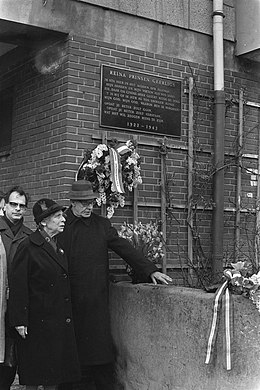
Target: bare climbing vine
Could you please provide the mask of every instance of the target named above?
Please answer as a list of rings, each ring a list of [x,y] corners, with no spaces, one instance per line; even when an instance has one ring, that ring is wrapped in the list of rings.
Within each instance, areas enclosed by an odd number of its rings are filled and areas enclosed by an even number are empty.
[[[220,170],[224,170],[224,176],[233,175],[239,167],[242,176],[250,174],[257,171],[256,175],[258,180],[258,173],[255,159],[247,162],[243,157],[246,151],[246,141],[251,134],[259,133],[259,123],[252,126],[248,125],[243,135],[243,143],[239,142],[238,136],[234,137],[228,151],[225,155],[224,163],[219,167],[214,166],[213,157],[211,153],[203,148],[199,142],[200,116],[201,107],[206,106],[209,113],[213,118],[213,97],[203,95],[199,93],[199,89],[196,84],[196,79],[194,75],[194,133],[193,146],[192,196],[187,200],[185,211],[187,216],[186,221],[186,229],[189,225],[192,236],[192,259],[187,256],[187,245],[183,243],[183,222],[176,211],[172,189],[175,184],[175,173],[169,173],[167,163],[169,150],[166,140],[162,143],[159,152],[164,155],[165,171],[165,195],[167,207],[166,217],[167,221],[167,236],[166,245],[168,256],[174,259],[178,259],[178,264],[183,284],[194,287],[201,287],[207,289],[213,281],[211,272],[212,250],[211,246],[212,234],[210,226],[214,206],[213,195],[213,175]],[[235,225],[234,212],[237,206],[233,192],[232,196],[228,197],[228,203],[233,206],[233,210],[225,219],[225,228],[229,228],[229,232],[233,230],[233,238],[230,243],[225,246],[223,262],[223,266],[229,266],[231,262],[242,260],[250,262],[255,273],[259,270],[260,242],[258,238],[260,234],[259,228],[256,224],[256,213],[260,205],[256,198],[247,205],[245,200],[241,201],[240,209],[243,214],[239,229],[243,239],[234,245]],[[237,104],[237,99],[231,97],[226,103],[225,113],[227,117]],[[248,109],[244,114],[244,125],[250,113]],[[188,210],[192,210],[192,214],[188,215]],[[188,161],[185,167],[188,171]],[[174,240],[174,247],[170,244]]]

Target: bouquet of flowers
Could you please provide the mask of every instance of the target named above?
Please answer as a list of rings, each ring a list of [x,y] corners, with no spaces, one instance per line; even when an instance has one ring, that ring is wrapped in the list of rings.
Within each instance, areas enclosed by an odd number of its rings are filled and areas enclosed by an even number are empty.
[[[131,242],[132,245],[143,253],[144,257],[155,264],[160,264],[164,256],[163,247],[163,233],[159,230],[159,226],[157,222],[144,224],[140,222],[134,224],[124,223],[120,228],[119,232],[119,236],[124,238]],[[126,268],[127,273],[131,276],[134,282],[135,273],[132,268],[128,264]]]
[[[76,176],[76,180],[84,179],[90,181],[92,184],[94,191],[98,193],[98,196],[96,200],[98,207],[105,203],[107,206],[107,217],[110,218],[113,216],[115,209],[119,206],[124,208],[125,202],[125,198],[124,193],[127,191],[132,191],[137,185],[142,183],[140,163],[140,157],[136,150],[136,145],[134,141],[128,140],[124,145],[119,145],[118,141],[114,139],[108,147],[106,144],[100,144],[92,151],[87,150],[85,151],[83,160],[79,168]]]
[[[241,294],[250,299],[255,305],[258,311],[260,312],[260,271],[253,274],[252,269],[252,263],[244,261],[240,261],[236,263],[231,263],[231,269],[226,269],[223,274],[230,279],[231,290],[237,294]]]

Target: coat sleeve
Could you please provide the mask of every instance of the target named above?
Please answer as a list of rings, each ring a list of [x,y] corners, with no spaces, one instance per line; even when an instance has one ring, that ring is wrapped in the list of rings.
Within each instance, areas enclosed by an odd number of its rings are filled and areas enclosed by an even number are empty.
[[[120,256],[126,263],[130,265],[144,282],[151,282],[150,275],[154,272],[158,271],[158,268],[152,262],[148,260],[143,256],[142,252],[137,250],[129,241],[119,236],[117,231],[111,224],[107,219],[107,227],[108,247]]]
[[[10,287],[8,305],[9,321],[11,326],[28,326],[28,312],[29,308],[28,289],[28,281],[29,259],[29,254],[28,249],[25,242],[22,242],[19,246],[14,257],[11,268],[10,283]]]

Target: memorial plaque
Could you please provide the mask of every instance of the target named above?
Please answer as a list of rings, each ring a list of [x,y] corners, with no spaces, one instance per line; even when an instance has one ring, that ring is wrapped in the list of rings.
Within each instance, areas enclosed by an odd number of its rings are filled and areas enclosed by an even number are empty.
[[[100,126],[112,128],[119,128],[134,131],[166,135],[180,138],[181,132],[181,81],[152,75],[145,73],[128,70],[120,68],[103,65],[101,73],[101,93],[100,116]]]

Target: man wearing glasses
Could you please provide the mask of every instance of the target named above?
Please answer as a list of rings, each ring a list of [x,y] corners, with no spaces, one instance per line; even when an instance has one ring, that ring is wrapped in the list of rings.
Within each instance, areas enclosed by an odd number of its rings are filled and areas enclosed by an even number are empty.
[[[66,211],[67,219],[64,231],[59,235],[58,239],[68,258],[72,300],[72,307],[76,339],[82,374],[81,388],[85,390],[111,390],[115,390],[114,365],[114,353],[110,325],[108,298],[109,276],[109,264],[108,249],[112,250],[125,260],[128,264],[134,268],[144,281],[156,283],[158,282],[166,284],[172,281],[170,277],[160,272],[154,264],[144,258],[126,239],[119,237],[117,231],[111,224],[109,220],[92,212],[97,194],[93,192],[91,182],[80,180],[73,183],[69,195],[71,202],[71,207]],[[72,390],[72,385],[65,384],[60,386],[60,390]]]
[[[21,187],[15,186],[8,191],[4,196],[5,204],[3,207],[3,215],[0,216],[0,390],[9,390],[14,380],[16,372],[16,364],[13,353],[14,347],[13,331],[8,327],[6,311],[8,296],[8,281],[10,266],[15,253],[21,241],[31,234],[33,232],[23,224],[23,218],[27,208],[28,200],[28,196]]]

